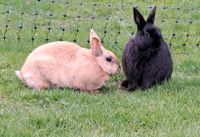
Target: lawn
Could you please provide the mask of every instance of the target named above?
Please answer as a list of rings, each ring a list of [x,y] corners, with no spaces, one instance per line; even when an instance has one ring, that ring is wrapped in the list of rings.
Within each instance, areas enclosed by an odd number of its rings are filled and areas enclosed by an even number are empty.
[[[161,2],[158,0],[141,1],[131,0],[121,1],[113,0],[109,1],[103,0],[88,1],[76,0],[72,2],[62,0],[58,1],[36,0],[1,0],[0,3],[0,106],[0,136],[4,137],[50,136],[54,137],[67,136],[82,136],[86,137],[91,136],[105,136],[122,137],[126,136],[179,137],[200,137],[200,49],[198,45],[200,41],[200,13],[199,15],[200,1],[197,0],[189,2],[185,0],[166,0]],[[59,40],[73,41],[82,46],[89,48],[88,41],[90,28],[93,28],[101,38],[105,47],[109,49],[117,55],[120,61],[122,50],[125,44],[136,30],[136,26],[133,21],[132,7],[137,5],[145,17],[146,17],[151,5],[157,5],[156,25],[161,29],[163,36],[170,45],[172,55],[174,64],[174,72],[170,81],[158,86],[145,91],[137,90],[131,93],[118,89],[117,84],[119,81],[124,79],[123,71],[118,75],[112,78],[106,86],[102,88],[100,93],[94,95],[71,89],[52,89],[45,91],[38,91],[25,87],[15,75],[14,71],[20,69],[28,54],[36,47],[47,42]]]

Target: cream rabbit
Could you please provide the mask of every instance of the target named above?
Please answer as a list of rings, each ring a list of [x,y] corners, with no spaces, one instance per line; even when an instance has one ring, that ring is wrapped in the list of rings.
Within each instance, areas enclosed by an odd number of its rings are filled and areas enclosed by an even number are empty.
[[[85,91],[96,91],[100,88],[107,83],[111,75],[117,74],[120,70],[120,66],[116,56],[112,52],[105,49],[102,45],[99,38],[95,32],[91,29],[90,36],[90,43],[91,49],[82,48],[74,43],[68,42],[64,42],[60,41],[56,42],[48,43],[41,46],[32,51],[26,60],[20,71],[16,71],[16,74],[20,79],[23,83],[30,87],[37,89],[46,89],[52,87],[66,87],[78,89]]]

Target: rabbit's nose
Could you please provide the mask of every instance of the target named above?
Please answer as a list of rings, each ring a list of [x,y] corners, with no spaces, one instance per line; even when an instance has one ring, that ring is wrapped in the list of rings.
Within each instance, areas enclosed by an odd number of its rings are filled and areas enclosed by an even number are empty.
[[[154,35],[158,38],[162,38],[162,35],[160,31],[158,30],[157,30]]]

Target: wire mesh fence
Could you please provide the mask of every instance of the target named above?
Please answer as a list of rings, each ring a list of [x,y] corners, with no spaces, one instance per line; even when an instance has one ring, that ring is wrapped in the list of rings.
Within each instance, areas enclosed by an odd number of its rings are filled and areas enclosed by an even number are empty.
[[[87,45],[89,41],[88,33],[92,27],[98,33],[101,38],[102,42],[112,46],[117,50],[121,49],[136,31],[136,25],[134,24],[133,17],[132,8],[137,7],[142,13],[146,17],[149,11],[155,4],[157,7],[156,20],[155,24],[160,28],[163,35],[171,48],[171,49],[180,48],[184,49],[187,47],[199,47],[200,43],[200,1],[189,1],[179,0],[175,1],[171,0],[166,0],[160,1],[156,0],[138,1],[140,0],[131,1],[127,0],[95,1],[90,0],[86,1],[82,0],[73,0],[68,1],[62,0],[32,0],[28,1],[22,0],[1,0],[0,7],[0,34],[1,42],[16,41],[17,44],[27,41],[31,44],[36,43],[41,43],[59,40],[72,41],[82,45]]]

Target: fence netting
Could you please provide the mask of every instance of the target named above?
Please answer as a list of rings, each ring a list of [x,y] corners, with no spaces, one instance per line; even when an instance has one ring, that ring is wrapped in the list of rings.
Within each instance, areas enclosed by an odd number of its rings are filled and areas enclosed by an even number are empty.
[[[61,40],[76,42],[81,45],[87,45],[89,41],[89,37],[88,33],[92,27],[97,32],[100,37],[102,42],[115,48],[116,50],[121,49],[136,31],[136,26],[134,23],[132,9],[133,7],[137,7],[144,16],[146,18],[149,12],[155,4],[157,8],[155,23],[161,30],[163,36],[171,48],[176,47],[186,48],[187,46],[198,47],[200,43],[200,1],[196,0],[192,1],[176,0],[178,1],[170,0],[164,0],[160,1],[156,0],[112,0],[108,1],[104,0],[101,1],[97,0],[94,1],[90,0],[71,0],[69,1],[61,0],[1,0],[0,5],[0,35],[1,41],[6,43],[11,40],[20,43],[27,41],[31,44],[36,43],[39,41],[46,42]]]

